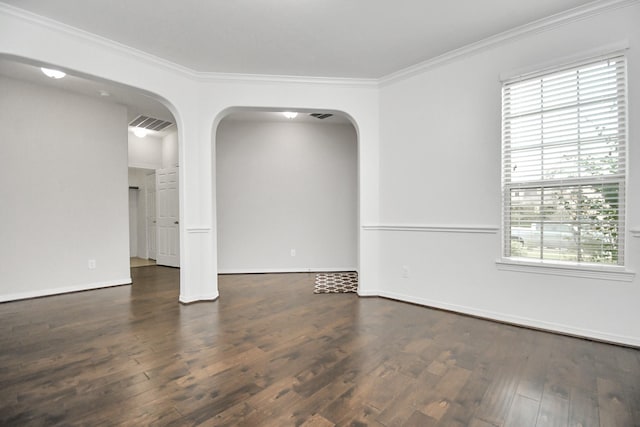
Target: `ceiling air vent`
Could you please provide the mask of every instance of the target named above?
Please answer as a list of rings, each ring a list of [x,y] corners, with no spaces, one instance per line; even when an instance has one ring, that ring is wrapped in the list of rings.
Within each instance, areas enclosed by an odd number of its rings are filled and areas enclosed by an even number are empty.
[[[173,123],[150,117],[142,115],[141,114],[129,123],[129,126],[150,130],[155,131],[161,131],[173,125]]]
[[[310,116],[314,117],[321,120],[328,118],[333,116],[333,114],[325,113],[311,113]]]

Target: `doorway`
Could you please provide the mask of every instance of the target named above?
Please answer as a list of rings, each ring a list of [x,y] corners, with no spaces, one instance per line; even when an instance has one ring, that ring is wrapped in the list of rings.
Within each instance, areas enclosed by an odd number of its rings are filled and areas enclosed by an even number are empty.
[[[178,167],[151,170],[136,168],[129,168],[130,187],[129,191],[130,237],[130,257],[131,267],[151,265],[160,265],[172,267],[180,267],[179,245],[180,237],[179,228]]]
[[[130,267],[138,267],[156,264],[155,239],[155,214],[156,207],[155,200],[156,196],[155,181],[155,171],[152,169],[136,168],[129,168],[129,228],[130,250]]]
[[[216,128],[215,166],[218,273],[318,272],[323,271],[357,271],[358,259],[358,141],[356,129],[346,115],[323,111],[301,112],[289,119],[280,112],[251,111],[243,110],[226,115]]]
[[[179,246],[180,239],[179,222],[178,140],[177,131],[174,125],[160,132],[143,134],[138,133],[134,125],[144,118],[138,118],[131,122],[129,128],[129,183],[139,188],[139,214],[138,230],[139,240],[137,258],[155,260],[157,265],[180,267]]]

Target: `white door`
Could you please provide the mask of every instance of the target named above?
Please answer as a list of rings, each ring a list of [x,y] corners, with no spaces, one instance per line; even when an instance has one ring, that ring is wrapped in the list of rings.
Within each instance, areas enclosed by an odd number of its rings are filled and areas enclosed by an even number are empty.
[[[146,199],[146,215],[147,239],[147,244],[148,258],[155,260],[157,256],[156,241],[157,236],[156,231],[156,178],[155,173],[153,173],[145,176]]]
[[[178,190],[178,168],[156,169],[156,199],[157,213],[156,217],[157,235],[157,253],[156,264],[174,267],[180,267],[179,252],[179,213]]]

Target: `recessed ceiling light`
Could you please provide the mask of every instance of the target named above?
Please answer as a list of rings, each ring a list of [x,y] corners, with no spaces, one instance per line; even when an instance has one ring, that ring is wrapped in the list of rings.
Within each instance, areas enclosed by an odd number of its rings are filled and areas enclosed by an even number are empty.
[[[283,115],[288,119],[294,119],[299,114],[296,112],[283,112]]]
[[[109,97],[111,95],[108,91],[104,90],[99,90],[98,92],[100,96],[105,97]]]
[[[133,132],[136,137],[142,138],[146,137],[148,135],[148,131],[146,129],[140,128],[134,128]]]
[[[60,79],[66,76],[66,73],[63,72],[58,70],[41,67],[42,72],[47,76],[54,79]]]

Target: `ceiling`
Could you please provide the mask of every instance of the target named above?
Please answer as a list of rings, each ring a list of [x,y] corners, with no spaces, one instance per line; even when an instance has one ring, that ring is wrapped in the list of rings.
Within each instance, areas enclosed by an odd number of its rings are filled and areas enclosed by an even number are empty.
[[[540,19],[554,15],[591,2],[591,0],[452,0],[442,1],[410,0],[252,0],[120,0],[98,1],[74,0],[3,0],[8,4],[113,40],[199,72],[212,72],[300,76],[358,78],[379,78],[469,44]]]
[[[52,79],[44,75],[38,66],[31,64],[16,62],[9,59],[0,57],[0,76],[3,76],[74,93],[94,98],[106,102],[111,102],[123,105],[127,108],[128,122],[141,115],[147,116],[175,123],[175,119],[169,110],[160,102],[136,89],[124,86],[111,82],[70,74],[61,79]],[[292,120],[283,116],[282,111],[271,111],[267,109],[261,110],[241,110],[231,113],[224,120],[243,121],[296,122],[308,122],[322,124],[351,124],[349,120],[344,114],[321,110],[305,111],[300,111],[297,117]],[[172,126],[160,132],[156,131],[150,132],[150,136],[161,137],[176,131],[176,127]],[[321,120],[311,116],[310,113],[332,113],[332,116]]]
[[[166,107],[156,100],[146,95],[139,90],[105,81],[68,74],[64,79],[52,79],[45,76],[38,67],[30,64],[22,63],[0,57],[0,75],[36,84],[67,91],[123,105],[127,107],[128,122],[142,114],[175,123],[174,117]],[[154,136],[163,136],[175,130],[175,125],[162,132],[154,132]]]
[[[321,111],[299,111],[297,116],[293,119],[286,118],[281,112],[269,111],[266,110],[262,111],[252,109],[250,110],[233,112],[224,117],[224,120],[235,121],[276,122],[301,123],[332,124],[351,125],[352,123],[344,113]],[[314,113],[324,114],[328,113],[332,116],[323,119],[319,119],[310,115]]]
[[[325,0],[312,2],[308,0],[180,0],[121,0],[99,1],[71,0],[0,0],[5,3],[121,43],[198,72],[209,72],[316,77],[367,78],[377,79],[494,35],[587,4],[604,2],[585,0],[538,0],[534,1],[494,0],[451,0],[438,2],[421,0]],[[42,74],[37,66],[0,58],[0,74],[125,105],[129,122],[140,114],[174,122],[173,116],[164,105],[139,90],[114,83],[72,74],[60,80],[49,79]],[[226,117],[230,120],[255,120],[288,121],[279,112],[243,111]],[[309,116],[310,111],[301,113],[295,120],[330,124],[351,123],[340,113],[322,121]],[[157,137],[176,131],[173,125]]]

